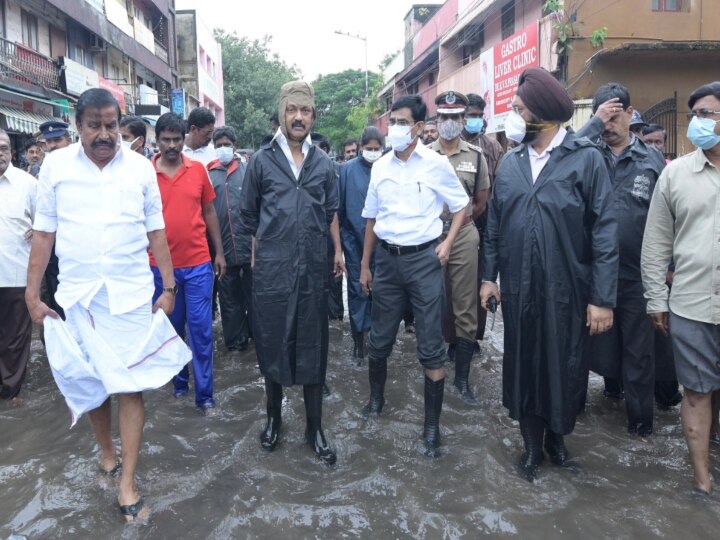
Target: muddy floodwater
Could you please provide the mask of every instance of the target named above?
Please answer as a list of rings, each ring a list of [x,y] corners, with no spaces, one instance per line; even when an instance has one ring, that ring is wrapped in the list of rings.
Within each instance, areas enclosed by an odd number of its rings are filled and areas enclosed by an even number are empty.
[[[720,496],[698,501],[690,493],[692,476],[677,410],[656,413],[654,434],[646,443],[626,433],[624,404],[603,398],[601,378],[592,377],[586,412],[580,416],[575,432],[565,440],[577,466],[567,470],[545,464],[534,486],[516,476],[515,464],[523,448],[519,430],[501,405],[502,324],[499,318],[470,374],[481,404],[469,409],[450,388],[454,368],[450,363],[441,425],[443,457],[433,461],[418,454],[423,415],[423,377],[415,356],[415,337],[401,330],[389,367],[385,410],[379,418],[365,422],[359,412],[368,394],[367,369],[350,363],[351,337],[348,323],[331,323],[328,381],[333,393],[324,403],[324,428],[339,453],[336,467],[320,465],[304,442],[304,412],[301,387],[285,389],[281,442],[274,453],[263,453],[257,440],[265,418],[263,381],[257,369],[253,348],[237,357],[228,357],[218,337],[215,360],[215,396],[224,413],[207,419],[196,411],[192,397],[175,402],[168,387],[146,394],[146,423],[139,470],[139,487],[153,513],[148,525],[125,525],[115,503],[115,491],[97,483],[98,451],[86,417],[70,430],[70,416],[53,381],[40,341],[34,340],[22,407],[0,404],[0,540],[15,534],[28,539],[55,538],[293,539],[298,538],[440,538],[515,537],[525,539],[720,539]],[[720,446],[710,448],[713,477],[720,480]]]

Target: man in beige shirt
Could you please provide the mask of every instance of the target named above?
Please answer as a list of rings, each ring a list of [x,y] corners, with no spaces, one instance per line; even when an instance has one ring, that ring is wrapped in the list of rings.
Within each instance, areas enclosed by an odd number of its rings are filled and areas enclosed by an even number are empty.
[[[700,87],[691,94],[688,103],[691,112],[687,138],[699,149],[670,163],[659,178],[651,203],[643,240],[641,270],[648,312],[656,329],[671,336],[678,379],[685,389],[681,410],[682,425],[695,473],[694,490],[700,494],[711,494],[712,482],[709,472],[709,440],[712,417],[712,393],[720,389],[720,241],[720,80]],[[665,284],[666,271],[671,259],[676,265],[671,293]]]

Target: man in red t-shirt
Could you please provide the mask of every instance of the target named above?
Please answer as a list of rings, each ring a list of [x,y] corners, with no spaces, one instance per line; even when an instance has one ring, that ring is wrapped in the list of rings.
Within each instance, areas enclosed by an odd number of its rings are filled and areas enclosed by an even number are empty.
[[[189,344],[193,354],[192,360],[196,403],[208,416],[217,411],[213,397],[213,357],[211,300],[214,275],[206,232],[214,245],[216,254],[214,264],[215,273],[220,280],[224,275],[226,267],[218,220],[213,203],[215,194],[204,165],[181,154],[185,132],[183,120],[175,113],[166,113],[158,119],[155,129],[159,153],[153,159],[162,200],[165,228],[174,269],[176,288],[175,310],[169,318],[178,334],[185,339],[186,324],[189,334]],[[173,378],[174,396],[180,397],[188,393],[189,372],[187,364],[180,373]],[[151,251],[150,262],[155,277],[156,297],[162,293],[162,282]]]

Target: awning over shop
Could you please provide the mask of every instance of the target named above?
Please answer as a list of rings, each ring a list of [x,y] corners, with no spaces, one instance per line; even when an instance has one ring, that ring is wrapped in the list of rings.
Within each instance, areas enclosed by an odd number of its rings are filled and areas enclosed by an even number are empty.
[[[17,132],[32,135],[40,131],[39,125],[49,120],[62,121],[61,119],[30,112],[14,108],[0,106],[0,115],[2,128],[8,131]],[[74,126],[70,126],[68,130],[72,133],[76,133]]]

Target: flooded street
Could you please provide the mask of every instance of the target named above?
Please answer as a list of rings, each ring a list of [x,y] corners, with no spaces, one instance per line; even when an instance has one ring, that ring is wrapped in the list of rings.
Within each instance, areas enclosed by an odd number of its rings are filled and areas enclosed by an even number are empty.
[[[481,406],[469,409],[452,390],[453,364],[449,365],[441,427],[443,456],[434,461],[418,455],[423,415],[422,374],[414,354],[414,336],[402,330],[389,363],[385,410],[380,418],[364,422],[359,412],[368,394],[367,367],[355,367],[349,360],[352,343],[348,322],[332,324],[328,381],[333,393],[324,403],[324,428],[338,452],[337,466],[330,468],[318,463],[304,441],[304,411],[301,387],[286,388],[280,444],[274,453],[264,453],[257,440],[265,418],[264,389],[252,349],[231,360],[218,340],[215,364],[216,399],[224,414],[206,419],[195,409],[193,397],[175,402],[168,387],[146,394],[146,425],[139,469],[139,487],[153,513],[148,526],[125,525],[115,503],[115,489],[102,489],[97,479],[98,451],[86,417],[70,430],[70,416],[53,381],[40,342],[35,338],[22,407],[0,406],[0,540],[16,533],[29,539],[48,538],[475,538],[483,535],[529,539],[566,538],[648,539],[653,538],[715,539],[720,538],[720,497],[699,501],[690,495],[692,476],[677,410],[656,413],[656,434],[646,443],[626,434],[624,404],[603,398],[601,378],[592,377],[587,408],[567,444],[577,466],[567,470],[546,463],[541,469],[539,481],[534,486],[519,478],[514,469],[522,448],[521,435],[501,404],[502,323],[499,318],[480,358],[476,355],[471,375]],[[720,479],[720,447],[711,447],[711,471]]]

